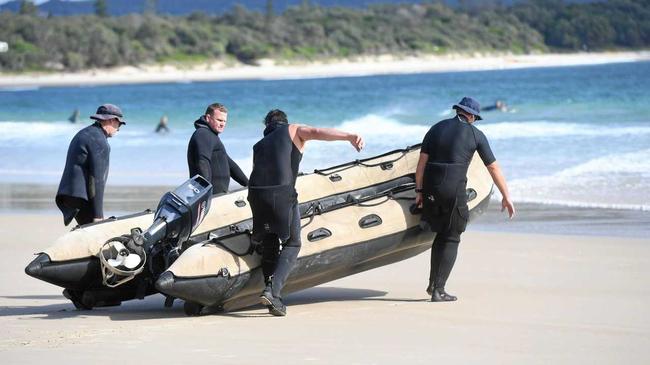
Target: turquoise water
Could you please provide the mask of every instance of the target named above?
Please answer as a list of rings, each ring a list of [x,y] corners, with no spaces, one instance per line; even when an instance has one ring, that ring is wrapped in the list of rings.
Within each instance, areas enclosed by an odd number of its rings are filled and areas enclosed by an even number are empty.
[[[293,122],[334,127],[360,132],[367,139],[367,148],[360,155],[342,141],[332,144],[310,141],[301,168],[305,172],[421,142],[422,137],[432,124],[451,115],[451,106],[465,95],[473,96],[486,106],[501,98],[512,108],[509,112],[487,112],[477,125],[489,138],[498,161],[504,169],[514,198],[519,201],[567,204],[577,206],[650,210],[650,126],[650,62],[576,67],[296,80],[268,80],[22,89],[0,89],[0,183],[24,183],[57,184],[63,167],[68,143],[76,131],[89,123],[87,118],[100,103],[112,102],[123,108],[128,124],[110,142],[112,147],[111,166],[108,185],[177,185],[187,176],[186,146],[193,129],[193,122],[210,102],[223,102],[230,109],[228,126],[222,137],[230,154],[248,172],[251,167],[251,146],[261,137],[263,116],[271,108],[283,108]],[[157,136],[153,131],[162,113],[168,115],[172,133]],[[66,120],[75,108],[81,109],[82,123],[73,126]]]

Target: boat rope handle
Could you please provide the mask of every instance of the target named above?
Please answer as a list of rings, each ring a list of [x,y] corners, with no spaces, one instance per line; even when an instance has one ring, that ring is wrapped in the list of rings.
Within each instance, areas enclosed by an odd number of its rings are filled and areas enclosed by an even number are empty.
[[[400,156],[394,159],[375,163],[364,163],[368,160],[356,160],[349,163],[331,168],[334,170],[323,170],[315,169],[314,173],[322,176],[326,176],[340,172],[357,166],[372,167],[382,166],[383,170],[385,166],[391,165],[406,156],[406,154],[412,150],[412,147],[406,147],[408,148],[398,151],[401,152]]]
[[[248,255],[251,255],[255,253],[260,253],[258,248],[260,245],[253,242],[251,232],[251,231],[247,229],[240,232],[249,235],[249,244],[244,253],[238,252],[233,249],[229,247],[223,242],[217,238],[212,238],[201,246],[213,245],[216,246],[220,246],[228,252],[236,256],[240,257]]]

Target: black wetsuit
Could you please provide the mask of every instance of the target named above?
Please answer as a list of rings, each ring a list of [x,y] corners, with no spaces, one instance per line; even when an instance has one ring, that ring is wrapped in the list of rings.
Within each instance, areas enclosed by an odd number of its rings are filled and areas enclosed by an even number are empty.
[[[194,123],[196,129],[191,138],[188,145],[187,156],[190,178],[198,174],[207,179],[213,185],[213,194],[219,194],[228,192],[229,183],[231,177],[238,183],[243,186],[248,186],[248,179],[239,167],[228,155],[224,146],[219,137],[218,133],[212,130],[202,116]]]
[[[425,136],[422,144],[421,153],[429,154],[424,174],[423,185],[423,219],[430,224],[432,231],[437,232],[433,243],[431,259],[430,283],[436,288],[444,288],[447,280],[455,262],[461,233],[465,230],[469,216],[466,193],[467,171],[473,155],[477,150],[485,166],[493,163],[495,159],[485,135],[479,130],[461,117],[457,116],[453,118],[441,121],[433,126]]]
[[[271,282],[273,296],[279,297],[287,278],[295,264],[301,246],[300,229],[300,213],[298,207],[295,186],[302,154],[292,141],[289,132],[288,124],[269,124],[264,132],[264,137],[253,146],[253,169],[251,174],[248,199],[250,203],[253,216],[253,239],[263,245],[262,269],[266,283]],[[282,242],[282,251],[278,249]]]
[[[85,224],[93,222],[93,218],[103,218],[103,197],[109,166],[110,147],[107,140],[107,136],[98,122],[79,131],[73,138],[68,149],[66,163],[55,200],[64,217],[64,224],[68,225],[74,217],[79,224]]]

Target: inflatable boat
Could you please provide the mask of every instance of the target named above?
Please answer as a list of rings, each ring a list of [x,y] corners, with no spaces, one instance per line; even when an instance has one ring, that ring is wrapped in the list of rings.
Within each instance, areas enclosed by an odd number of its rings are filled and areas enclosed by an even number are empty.
[[[173,247],[161,247],[162,254],[145,258],[127,281],[114,284],[107,277],[119,277],[119,271],[106,272],[112,259],[106,259],[106,244],[120,237],[133,241],[148,226],[143,237],[150,240],[161,231],[161,214],[164,198],[156,213],[148,211],[79,227],[61,237],[50,247],[36,257],[24,270],[31,276],[65,288],[64,293],[79,308],[111,305],[159,292],[167,296],[169,306],[174,298],[185,299],[185,311],[189,315],[242,308],[256,303],[263,286],[260,249],[251,239],[252,217],[246,197],[248,192],[244,189],[211,198],[203,207],[205,216],[188,218],[183,225],[192,227],[191,234],[179,235],[178,230],[167,227],[166,232],[176,234]],[[417,145],[378,156],[300,175],[296,184],[302,221],[302,248],[295,267],[288,279],[284,294],[317,285],[349,275],[406,259],[430,249],[434,233],[420,227],[420,215],[411,209],[415,196],[414,175],[421,147]],[[476,154],[469,168],[467,190],[470,219],[482,213],[488,203],[492,190],[492,180]],[[178,190],[186,191],[188,186],[180,186]]]

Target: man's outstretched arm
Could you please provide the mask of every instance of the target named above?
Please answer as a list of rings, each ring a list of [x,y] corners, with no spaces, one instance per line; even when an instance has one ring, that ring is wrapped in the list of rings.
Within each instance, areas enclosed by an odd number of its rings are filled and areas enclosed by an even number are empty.
[[[296,132],[297,142],[294,138],[294,142],[300,143],[298,147],[302,150],[304,143],[310,140],[335,141],[349,141],[354,148],[359,152],[364,147],[365,143],[362,137],[353,133],[349,133],[331,128],[322,128],[306,126],[297,126]]]

